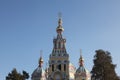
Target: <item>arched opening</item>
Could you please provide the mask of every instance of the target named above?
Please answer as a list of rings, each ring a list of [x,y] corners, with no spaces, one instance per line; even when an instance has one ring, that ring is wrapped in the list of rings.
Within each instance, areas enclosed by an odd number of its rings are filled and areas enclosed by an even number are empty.
[[[54,65],[52,63],[52,71],[54,71]]]
[[[60,71],[61,71],[61,64],[60,64],[57,66]]]
[[[64,71],[66,71],[66,64],[64,64]]]

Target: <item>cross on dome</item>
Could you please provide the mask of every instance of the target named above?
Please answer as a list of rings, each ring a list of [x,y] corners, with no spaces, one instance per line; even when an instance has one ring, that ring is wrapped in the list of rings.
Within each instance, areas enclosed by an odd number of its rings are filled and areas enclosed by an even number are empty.
[[[80,66],[83,66],[84,64],[84,60],[82,56],[82,49],[80,49],[80,59],[79,60]]]
[[[58,34],[59,33],[60,33],[64,31],[64,28],[62,26],[62,17],[61,19],[62,15],[60,12],[58,15],[59,18],[58,22],[58,26],[56,30]]]
[[[42,50],[40,50],[40,54],[39,65],[41,67],[43,63],[42,52]]]

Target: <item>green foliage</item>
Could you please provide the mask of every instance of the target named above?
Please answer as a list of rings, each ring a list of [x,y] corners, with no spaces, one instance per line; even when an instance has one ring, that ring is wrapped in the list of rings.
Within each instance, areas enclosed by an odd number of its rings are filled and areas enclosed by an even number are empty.
[[[21,72],[24,74],[18,73],[16,69],[14,69],[11,71],[12,72],[7,75],[9,76],[6,76],[6,80],[24,80],[29,78],[29,74],[25,71]]]
[[[91,72],[92,76],[91,77],[92,80],[120,80],[120,79],[117,75],[115,71],[115,69],[116,65],[112,63],[112,59],[110,53],[107,51],[100,50],[96,50],[96,54],[95,54],[93,62],[94,62],[94,65]]]

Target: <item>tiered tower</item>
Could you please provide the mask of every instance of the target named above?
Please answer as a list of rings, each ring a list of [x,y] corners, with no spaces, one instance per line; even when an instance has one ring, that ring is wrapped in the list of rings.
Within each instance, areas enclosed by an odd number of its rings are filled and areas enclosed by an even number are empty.
[[[49,78],[49,80],[68,80],[69,78],[69,67],[68,69],[69,65],[69,54],[67,53],[65,43],[66,45],[66,40],[67,39],[63,38],[62,33],[64,30],[62,26],[62,20],[63,19],[59,18],[58,22],[58,26],[57,29],[56,27],[57,37],[53,39],[53,45],[54,43],[52,53],[50,54],[49,61],[49,68],[48,72],[49,76],[48,74]]]

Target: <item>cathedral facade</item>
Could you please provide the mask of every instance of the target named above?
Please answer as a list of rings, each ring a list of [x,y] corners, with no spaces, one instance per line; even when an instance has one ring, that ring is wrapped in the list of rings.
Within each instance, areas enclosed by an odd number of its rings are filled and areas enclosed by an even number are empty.
[[[53,48],[52,52],[49,57],[49,67],[44,70],[42,67],[43,61],[42,56],[40,56],[39,62],[39,66],[33,71],[32,75],[31,80],[90,80],[90,74],[88,70],[84,67],[84,60],[82,56],[83,55],[80,55],[79,64],[79,68],[76,69],[73,65],[72,63],[71,65],[69,58],[69,54],[67,53],[66,46],[66,40],[67,39],[63,38],[62,33],[64,30],[64,28],[62,26],[62,20],[63,19],[59,18],[58,23],[58,25],[56,29],[57,35],[57,37],[53,39]]]

